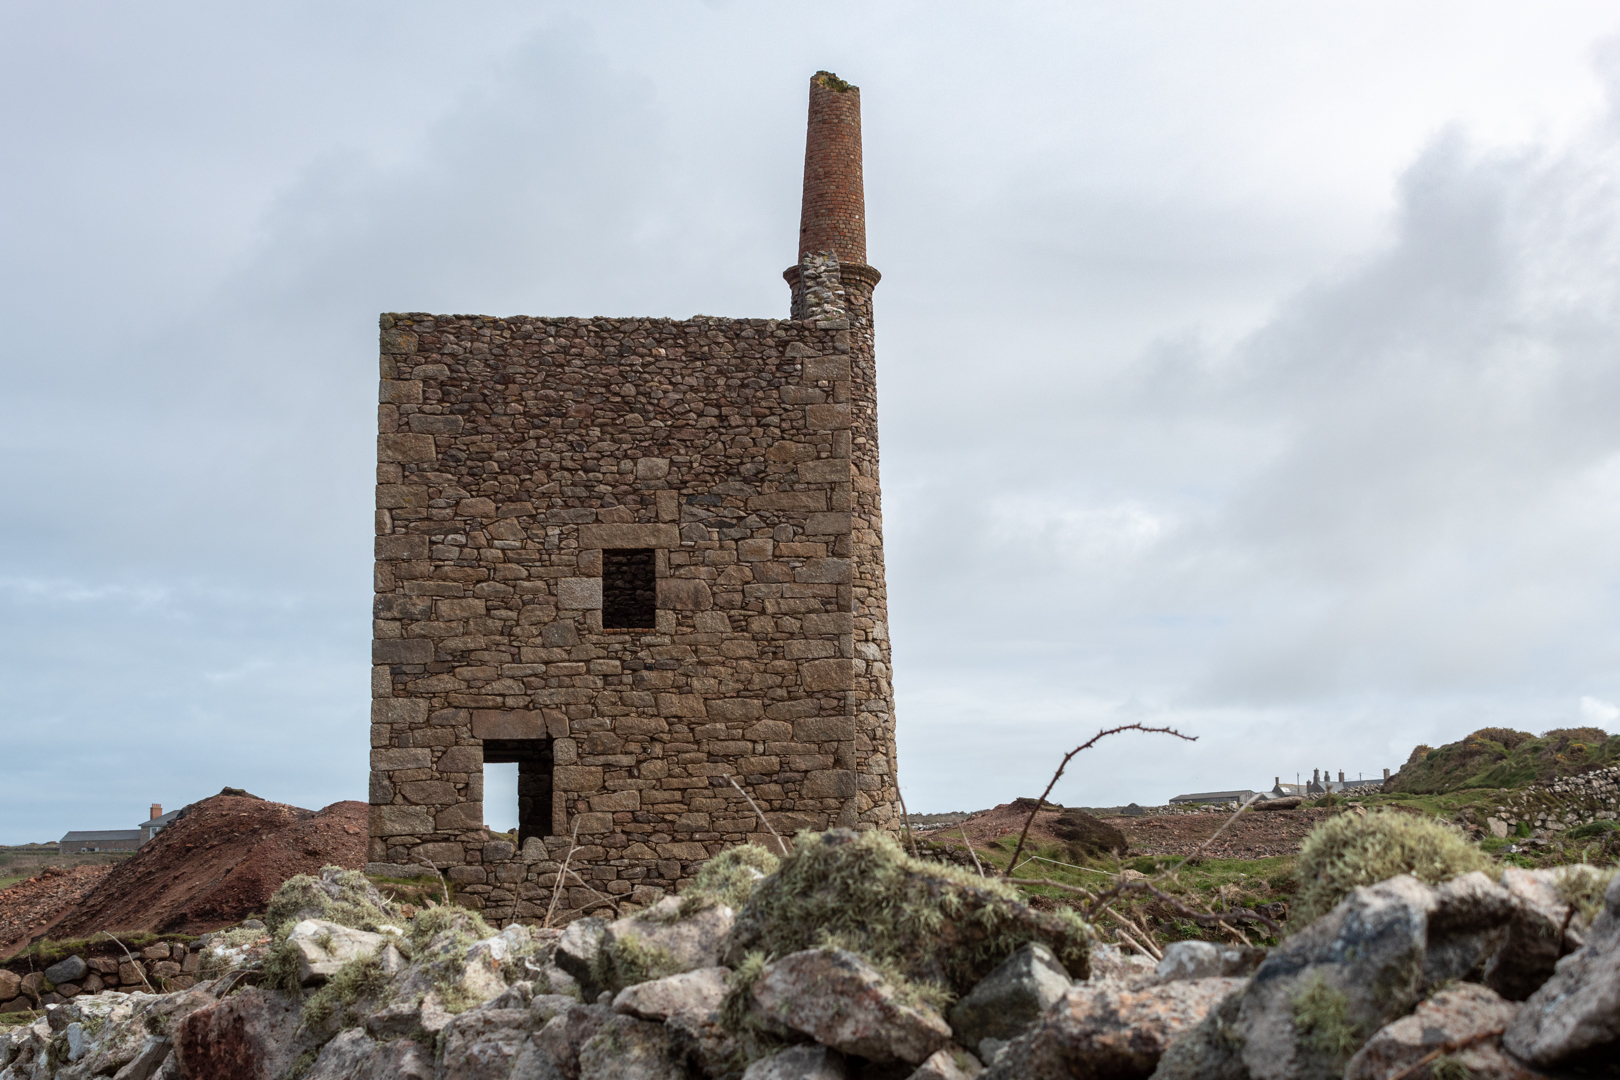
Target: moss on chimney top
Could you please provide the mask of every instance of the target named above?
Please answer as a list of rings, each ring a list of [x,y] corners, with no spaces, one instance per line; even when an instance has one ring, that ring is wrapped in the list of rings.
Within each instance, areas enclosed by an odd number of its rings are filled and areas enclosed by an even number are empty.
[[[859,90],[859,88],[841,79],[833,73],[824,70],[816,72],[811,81],[816,84],[840,93]]]

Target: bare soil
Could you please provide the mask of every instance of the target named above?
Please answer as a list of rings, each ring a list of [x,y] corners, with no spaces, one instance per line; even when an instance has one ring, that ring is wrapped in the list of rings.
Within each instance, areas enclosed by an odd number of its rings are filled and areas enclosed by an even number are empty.
[[[9,957],[52,926],[64,912],[77,906],[114,868],[110,865],[88,865],[68,868],[47,867],[36,876],[0,890],[0,958]]]
[[[1280,811],[1243,812],[1204,852],[1204,858],[1254,859],[1296,855],[1305,836],[1335,811],[1327,809],[1306,808]],[[1190,856],[1232,817],[1229,812],[1196,812],[1154,815],[1101,817],[1102,821],[1120,830],[1130,843],[1129,856]],[[958,823],[927,830],[927,834],[943,840],[960,838],[964,830],[973,846],[984,846],[1007,837],[1014,844],[1028,816],[1028,807],[1010,803],[969,815]],[[1027,843],[1046,844],[1066,842],[1054,830],[1062,810],[1038,810]]]
[[[199,933],[223,927],[264,911],[274,890],[290,876],[317,872],[324,864],[363,870],[366,854],[366,804],[354,801],[338,802],[318,812],[247,796],[219,795],[191,805],[174,823],[116,868],[78,868],[73,874],[97,874],[82,890],[58,889],[55,903],[35,893],[12,895],[21,885],[0,892],[0,957],[12,955],[43,934],[53,939],[83,938],[103,930],[111,932]]]

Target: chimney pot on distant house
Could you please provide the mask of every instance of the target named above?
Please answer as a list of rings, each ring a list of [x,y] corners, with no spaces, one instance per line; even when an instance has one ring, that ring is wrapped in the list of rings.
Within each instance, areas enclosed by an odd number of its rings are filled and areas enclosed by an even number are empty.
[[[162,805],[154,802],[150,807],[150,812],[149,819],[155,819],[162,816],[163,812]]]
[[[1387,767],[1383,769],[1383,777],[1385,781],[1388,781],[1390,777],[1390,771]]]
[[[1274,788],[1280,788],[1280,776],[1274,776]]]
[[[1343,770],[1339,770],[1338,775],[1338,779],[1340,783],[1345,783],[1345,774]]]

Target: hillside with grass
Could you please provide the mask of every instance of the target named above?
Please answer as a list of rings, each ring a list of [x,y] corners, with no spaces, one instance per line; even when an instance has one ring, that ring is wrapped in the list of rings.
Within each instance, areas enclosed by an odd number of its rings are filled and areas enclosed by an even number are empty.
[[[1390,780],[1386,791],[1411,794],[1440,794],[1467,789],[1518,789],[1540,781],[1575,775],[1620,764],[1620,735],[1612,736],[1597,727],[1554,729],[1539,736],[1506,728],[1483,728],[1456,742],[1433,748],[1423,745],[1416,747],[1406,764]]]

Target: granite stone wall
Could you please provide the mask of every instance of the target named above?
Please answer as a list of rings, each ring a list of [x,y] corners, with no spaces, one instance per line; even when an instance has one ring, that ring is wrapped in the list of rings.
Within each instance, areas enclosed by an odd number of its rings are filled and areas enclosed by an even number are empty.
[[[768,837],[734,780],[785,836],[805,827],[897,828],[894,727],[883,567],[871,295],[877,272],[824,258],[809,267],[818,286],[840,296],[836,311],[817,305],[804,320],[499,318],[412,313],[381,316],[370,842],[373,873],[416,874],[429,862],[457,883],[460,897],[498,920],[543,915],[565,855],[574,847],[558,911],[652,902],[725,845]],[[484,829],[483,740],[550,750],[551,832],[523,842]],[[655,629],[603,629],[603,551],[653,550],[657,600]]]

